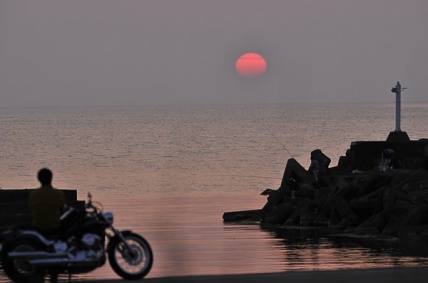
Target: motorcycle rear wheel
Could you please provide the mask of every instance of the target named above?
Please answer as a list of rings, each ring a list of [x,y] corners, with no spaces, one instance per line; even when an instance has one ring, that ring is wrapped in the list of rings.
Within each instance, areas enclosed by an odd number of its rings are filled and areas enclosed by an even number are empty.
[[[113,239],[109,246],[111,247],[108,251],[109,262],[112,268],[118,275],[127,280],[134,280],[141,279],[149,273],[153,264],[153,254],[150,245],[144,238],[137,234],[133,233],[125,233],[123,236],[130,249],[128,249],[122,241],[117,237]]]
[[[26,259],[13,259],[8,256],[8,253],[14,251],[16,252],[21,251],[41,251],[41,245],[35,241],[28,239],[18,239],[8,243],[4,243],[1,253],[1,258],[3,269],[6,274],[12,281],[17,282],[22,282],[27,283],[34,282],[43,282],[44,274],[44,270],[30,265]]]

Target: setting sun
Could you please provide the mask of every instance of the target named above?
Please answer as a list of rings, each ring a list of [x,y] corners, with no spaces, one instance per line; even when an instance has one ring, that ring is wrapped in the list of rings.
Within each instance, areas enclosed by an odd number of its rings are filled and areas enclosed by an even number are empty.
[[[235,66],[237,71],[242,77],[249,78],[256,78],[261,76],[265,73],[267,65],[267,64],[264,58],[260,55],[256,53],[246,53],[239,57],[236,62],[236,66]]]

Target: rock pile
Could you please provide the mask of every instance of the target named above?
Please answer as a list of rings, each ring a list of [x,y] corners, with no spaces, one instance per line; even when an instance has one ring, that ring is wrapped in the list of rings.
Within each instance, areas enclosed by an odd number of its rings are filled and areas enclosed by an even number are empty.
[[[258,220],[263,226],[298,226],[327,227],[331,230],[339,230],[360,235],[378,235],[386,237],[396,237],[406,240],[419,242],[428,240],[428,139],[410,140],[406,132],[391,132],[386,141],[354,141],[346,152],[346,156],[341,156],[337,166],[329,168],[331,160],[318,149],[311,152],[311,157],[315,157],[319,169],[316,177],[305,169],[293,158],[288,160],[279,189],[275,190],[267,189],[261,195],[268,195],[268,201],[262,209],[249,211],[227,212],[223,215],[224,221]]]
[[[342,230],[360,235],[379,235],[387,237],[392,236],[407,240],[422,241],[428,240],[428,170],[421,168],[416,170],[412,169],[392,169],[385,172],[374,170],[363,172],[336,173],[328,172],[328,166],[324,168],[324,172],[318,177],[318,181],[294,159],[288,159],[281,186],[278,190],[269,190],[263,193],[269,195],[267,203],[260,212],[261,225],[300,226],[315,226],[327,227],[332,230]],[[323,158],[328,161],[327,157],[321,154],[321,163]]]

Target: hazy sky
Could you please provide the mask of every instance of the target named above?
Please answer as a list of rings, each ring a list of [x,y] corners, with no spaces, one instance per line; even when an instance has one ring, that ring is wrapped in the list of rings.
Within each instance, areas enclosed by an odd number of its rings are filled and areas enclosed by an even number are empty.
[[[428,102],[428,0],[193,0],[12,0],[0,0],[0,107],[16,106],[87,105],[135,105],[158,104],[245,103],[346,102],[393,102],[396,97],[389,91],[399,79],[408,89],[403,94],[403,102]],[[235,69],[235,60],[245,52],[257,52],[267,60],[267,70],[263,77],[256,79],[246,79],[239,76]]]

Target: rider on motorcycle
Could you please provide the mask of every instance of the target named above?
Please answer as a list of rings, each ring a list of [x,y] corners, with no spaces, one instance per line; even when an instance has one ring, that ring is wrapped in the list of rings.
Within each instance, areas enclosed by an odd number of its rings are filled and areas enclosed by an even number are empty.
[[[60,218],[65,209],[65,200],[63,192],[52,187],[52,171],[46,168],[42,168],[38,173],[38,179],[41,184],[41,188],[30,191],[29,200],[29,204],[32,216],[34,226],[46,237],[55,236],[59,233],[60,227]],[[51,272],[51,282],[57,282],[57,272]]]
[[[58,219],[64,207],[64,197],[62,192],[54,189],[51,185],[52,173],[47,169],[41,169],[38,176],[41,183],[41,188],[33,191],[29,200],[34,219],[34,224],[42,230],[47,231],[58,230],[58,234],[48,238],[39,231],[30,227],[15,227],[1,234],[3,240],[0,257],[4,273],[15,282],[33,283],[43,281],[46,273],[51,274],[51,282],[57,281],[57,274],[68,274],[70,279],[72,274],[78,274],[90,272],[104,265],[107,259],[115,273],[126,280],[135,280],[140,279],[147,275],[153,264],[153,253],[149,244],[143,237],[129,230],[118,230],[113,225],[114,217],[112,212],[104,212],[101,204],[97,202],[92,202],[92,196],[88,192],[88,200],[83,209],[71,207]],[[49,215],[46,211],[51,211]]]
[[[43,234],[49,236],[57,233],[60,226],[60,216],[64,213],[65,205],[65,200],[63,192],[54,188],[51,184],[52,180],[52,171],[46,168],[42,168],[38,173],[38,179],[42,186],[38,189],[31,191],[29,197],[29,204],[33,220],[33,225]]]

